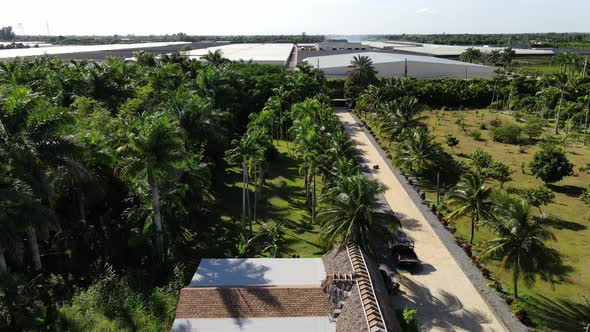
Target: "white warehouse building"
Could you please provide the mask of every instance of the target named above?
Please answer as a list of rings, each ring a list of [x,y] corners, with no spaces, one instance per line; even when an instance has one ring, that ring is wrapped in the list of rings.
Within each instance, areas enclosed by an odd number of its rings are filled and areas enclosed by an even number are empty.
[[[312,57],[305,59],[304,62],[313,67],[321,69],[325,73],[327,77],[341,77],[346,76],[351,69],[351,62],[354,56],[360,55],[369,57],[372,61],[378,77],[401,77],[406,76],[420,78],[447,77],[452,78],[490,78],[494,76],[495,67],[469,63],[427,56],[372,52],[365,52],[363,53],[354,53]]]
[[[222,53],[222,56],[232,61],[252,61],[253,63],[286,66],[288,65],[294,50],[294,44],[286,43],[243,43],[239,44],[232,44],[192,50],[188,52],[189,58],[195,58],[199,60],[210,52],[214,52],[219,49]]]

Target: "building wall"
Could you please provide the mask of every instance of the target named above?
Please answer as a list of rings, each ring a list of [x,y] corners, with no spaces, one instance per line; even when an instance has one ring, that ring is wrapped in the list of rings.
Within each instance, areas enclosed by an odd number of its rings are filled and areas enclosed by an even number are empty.
[[[408,76],[419,78],[446,77],[455,78],[472,78],[476,77],[485,78],[490,78],[494,76],[495,67],[466,66],[462,65],[415,62],[407,61]],[[403,62],[382,63],[374,64],[375,69],[378,71],[377,77],[404,77],[404,62]],[[325,68],[323,69],[327,77],[345,77],[350,69],[349,67],[335,67],[333,68]]]
[[[320,50],[367,50],[370,48],[360,43],[338,42],[323,42],[317,44],[317,48]]]

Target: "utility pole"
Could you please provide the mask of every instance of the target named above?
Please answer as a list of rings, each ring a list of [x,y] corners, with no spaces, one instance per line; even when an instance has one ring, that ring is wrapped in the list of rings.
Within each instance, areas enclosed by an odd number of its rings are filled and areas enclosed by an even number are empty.
[[[405,58],[404,67],[404,77],[408,77],[408,73],[407,58]]]

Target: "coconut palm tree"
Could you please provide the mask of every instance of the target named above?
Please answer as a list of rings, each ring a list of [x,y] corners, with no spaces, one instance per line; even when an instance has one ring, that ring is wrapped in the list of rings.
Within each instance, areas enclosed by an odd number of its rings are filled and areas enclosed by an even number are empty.
[[[121,174],[137,187],[141,187],[146,181],[149,188],[151,202],[152,220],[156,230],[156,243],[159,259],[164,261],[164,248],[162,230],[161,197],[159,186],[164,178],[177,172],[176,164],[184,158],[184,149],[181,130],[177,122],[164,113],[160,113],[148,114],[133,120],[131,127],[125,138],[125,142],[117,150],[121,157],[118,168]]]
[[[390,215],[387,220],[384,215],[377,212],[377,196],[385,190],[375,181],[360,174],[352,176],[342,176],[337,180],[335,185],[323,194],[321,200],[324,205],[318,214],[318,218],[322,228],[321,232],[322,240],[328,245],[345,244],[351,242],[370,250],[378,245],[377,241],[387,239],[397,225],[397,221]]]
[[[205,55],[201,58],[204,60],[209,64],[210,64],[214,66],[218,66],[227,62],[229,60],[223,57],[223,51],[220,49],[218,49],[212,52],[210,51]]]
[[[351,70],[348,74],[348,78],[351,83],[362,87],[366,87],[376,82],[377,78],[376,76],[377,72],[373,65],[373,61],[367,56],[359,55],[355,55],[351,63]]]
[[[450,219],[455,219],[462,216],[469,216],[471,220],[471,230],[470,243],[473,244],[474,235],[476,226],[481,222],[489,219],[492,206],[490,196],[493,190],[485,185],[485,178],[476,172],[470,172],[463,175],[457,185],[448,192],[449,204],[454,209],[449,216]]]
[[[420,115],[426,108],[424,105],[420,104],[417,98],[410,96],[405,96],[394,102],[385,104],[384,107],[384,112],[390,115],[385,124],[387,130],[390,136],[393,140],[397,140],[407,134],[410,129],[418,127],[422,125],[421,121],[422,121],[427,117]]]
[[[396,167],[400,167],[416,174],[420,174],[427,170],[436,164],[441,150],[440,146],[428,132],[425,128],[421,127],[411,129],[406,138],[402,143],[395,147],[393,162]]]
[[[472,47],[470,47],[460,54],[459,58],[460,60],[465,62],[472,63],[482,58],[482,54],[480,50]]]
[[[508,199],[493,210],[494,217],[493,230],[497,237],[481,244],[480,258],[484,260],[497,259],[501,261],[501,266],[505,269],[512,270],[513,296],[518,299],[518,282],[520,278],[528,285],[534,284],[538,275],[544,280],[552,281],[555,269],[562,263],[559,253],[546,245],[546,241],[556,241],[555,235],[550,231],[551,220],[543,216],[532,216],[529,204],[525,199],[513,200]]]

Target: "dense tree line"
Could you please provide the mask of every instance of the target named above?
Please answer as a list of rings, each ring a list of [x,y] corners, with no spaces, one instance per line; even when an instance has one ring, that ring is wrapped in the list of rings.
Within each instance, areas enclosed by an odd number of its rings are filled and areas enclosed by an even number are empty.
[[[66,63],[54,58],[17,59],[0,64],[0,326],[9,330],[38,328],[62,330],[101,326],[116,330],[168,330],[179,287],[185,283],[183,265],[192,274],[197,257],[237,256],[236,240],[242,231],[241,225],[220,221],[214,187],[224,171],[227,151],[232,148],[231,141],[241,136],[257,118],[261,122],[267,109],[279,103],[285,112],[292,104],[321,92],[324,87],[323,73],[304,68],[296,72],[288,72],[279,67],[221,61],[203,63],[174,54],[155,59],[150,53],[136,53],[137,62],[129,63],[117,58],[110,58],[100,64],[85,61]],[[285,132],[290,120],[282,120]]]
[[[394,40],[424,43],[440,44],[459,45],[487,45],[510,46],[550,47],[560,47],[573,48],[577,45],[582,48],[587,48],[590,43],[590,34],[586,33],[523,33],[519,34],[423,34],[419,35],[413,34],[389,35],[384,37],[390,40]]]
[[[0,41],[13,41],[16,37],[16,35],[11,26],[8,26],[0,28]]]
[[[247,35],[219,36],[209,35],[205,36],[197,35],[189,35],[182,32],[172,34],[143,36],[137,35],[88,36],[49,36],[45,35],[25,36],[19,36],[18,40],[32,40],[61,45],[87,45],[110,44],[121,44],[149,42],[165,42],[176,41],[199,42],[211,42],[226,41],[232,43],[316,43],[324,40],[324,36],[320,35],[308,35],[304,33],[299,35]],[[6,40],[12,41],[17,37],[13,35],[11,38],[6,37]]]

